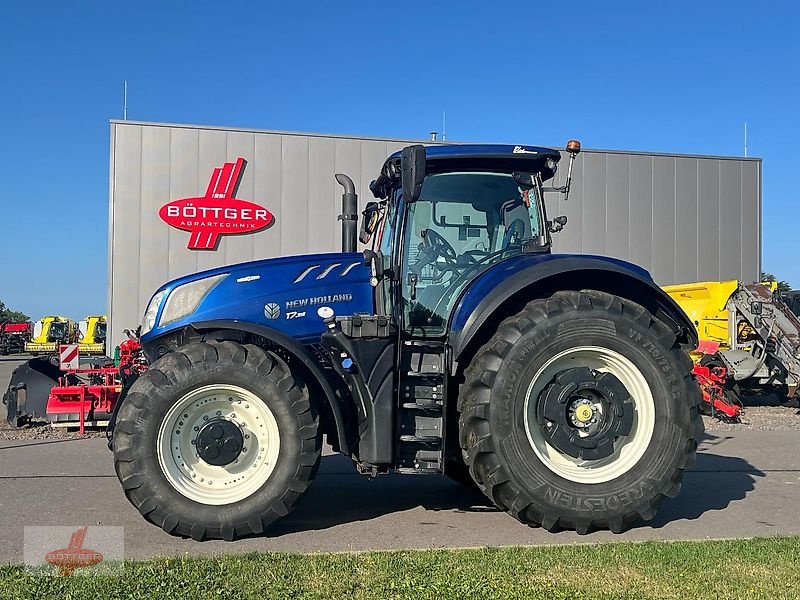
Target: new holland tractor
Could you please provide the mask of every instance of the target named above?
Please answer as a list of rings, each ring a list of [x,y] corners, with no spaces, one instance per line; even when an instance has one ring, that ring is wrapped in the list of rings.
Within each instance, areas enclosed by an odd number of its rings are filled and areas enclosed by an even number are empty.
[[[372,248],[357,254],[357,199],[351,178],[336,175],[343,188],[343,252],[268,259],[209,270],[168,282],[155,292],[143,316],[139,337],[149,366],[125,393],[109,431],[116,471],[128,498],[146,519],[175,536],[231,540],[260,532],[293,509],[317,473],[324,434],[335,451],[351,456],[359,473],[441,474],[480,489],[497,506],[525,524],[587,532],[602,527],[619,533],[642,519],[651,519],[664,498],[677,495],[684,471],[692,467],[702,424],[697,412],[701,397],[687,352],[698,346],[694,325],[641,267],[607,257],[551,254],[551,234],[563,227],[566,218],[547,219],[544,192],[569,192],[572,166],[581,144],[569,142],[569,172],[562,187],[544,187],[555,174],[561,153],[542,147],[489,145],[410,146],[390,156],[369,188],[377,200],[366,205],[359,237]]]

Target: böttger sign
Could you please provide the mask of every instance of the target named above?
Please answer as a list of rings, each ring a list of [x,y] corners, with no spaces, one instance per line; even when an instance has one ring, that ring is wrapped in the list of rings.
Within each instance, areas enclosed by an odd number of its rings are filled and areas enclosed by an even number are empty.
[[[232,235],[256,232],[267,227],[273,223],[274,217],[270,211],[254,202],[235,198],[237,189],[246,164],[245,158],[238,157],[235,163],[226,163],[222,166],[214,169],[206,193],[203,197],[185,198],[172,201],[161,207],[159,215],[163,221],[174,228],[191,232],[187,248],[194,250],[212,250],[216,249],[220,235]]]

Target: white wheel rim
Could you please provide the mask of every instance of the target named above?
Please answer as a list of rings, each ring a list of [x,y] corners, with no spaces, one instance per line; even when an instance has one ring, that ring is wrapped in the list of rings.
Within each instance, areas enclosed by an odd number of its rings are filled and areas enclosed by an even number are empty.
[[[249,497],[262,487],[271,475],[276,465],[280,448],[280,435],[276,419],[265,403],[253,393],[236,385],[218,384],[198,388],[179,399],[167,413],[160,426],[157,439],[157,453],[160,466],[168,482],[182,495],[201,504],[220,505],[235,503]],[[211,465],[200,458],[193,443],[203,425],[213,418],[224,418],[238,425],[243,434],[244,446],[236,461],[223,466]]]
[[[581,484],[598,484],[618,478],[630,470],[642,457],[650,444],[655,424],[655,405],[650,387],[640,370],[626,357],[610,349],[594,346],[581,346],[564,351],[550,358],[538,371],[532,380],[527,392],[524,409],[526,434],[535,454],[547,468],[565,479]],[[616,441],[614,453],[606,458],[595,460],[581,460],[564,454],[549,444],[540,430],[536,412],[539,395],[558,372],[577,367],[585,367],[616,376],[629,393],[635,408],[630,434]]]

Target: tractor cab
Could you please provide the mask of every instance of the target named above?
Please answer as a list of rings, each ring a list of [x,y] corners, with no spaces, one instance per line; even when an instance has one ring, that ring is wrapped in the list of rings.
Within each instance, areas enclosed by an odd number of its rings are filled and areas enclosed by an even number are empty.
[[[569,183],[558,189],[543,185],[554,177],[561,156],[558,151],[541,147],[463,145],[434,147],[412,146],[389,157],[370,188],[377,201],[366,204],[359,239],[372,247],[364,252],[365,262],[370,266],[375,297],[375,314],[331,317],[322,341],[330,349],[333,365],[356,393],[364,410],[359,418],[373,434],[359,438],[357,459],[364,469],[382,470],[392,466],[401,471],[442,472],[445,468],[444,415],[447,381],[454,367],[449,348],[452,317],[465,289],[487,271],[522,255],[550,255],[551,233],[559,230],[567,219],[548,221],[544,200],[545,191],[568,191]],[[399,443],[393,445],[395,390],[400,389],[402,399],[399,420]],[[570,170],[581,145],[570,142]]]
[[[397,154],[389,158],[372,190],[380,202],[370,203],[365,214],[362,241],[371,237],[369,223],[376,223],[373,250],[377,250],[384,274],[383,287],[384,309],[390,314],[395,300],[402,307],[399,316],[406,330],[422,336],[444,335],[448,318],[461,291],[474,279],[496,263],[524,252],[549,253],[551,244],[550,231],[553,225],[547,221],[544,200],[544,185],[555,173],[560,154],[551,149],[516,146],[452,146],[425,149],[425,173],[417,198],[405,193],[400,178],[391,174],[399,172],[401,157]],[[398,283],[394,292],[400,295],[393,297],[392,280]]]

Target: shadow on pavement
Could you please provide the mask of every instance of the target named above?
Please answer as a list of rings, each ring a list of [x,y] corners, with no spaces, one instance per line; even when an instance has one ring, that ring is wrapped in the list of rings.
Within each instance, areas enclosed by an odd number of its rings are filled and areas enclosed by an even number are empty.
[[[339,455],[323,457],[320,471],[309,492],[294,512],[271,527],[267,535],[272,537],[304,531],[325,529],[346,523],[368,521],[388,514],[401,512],[420,507],[430,511],[471,512],[498,512],[497,508],[479,491],[459,485],[442,476],[383,475],[372,481],[355,473],[349,458]],[[695,468],[684,475],[682,491],[677,498],[665,500],[655,519],[651,522],[638,524],[634,528],[661,528],[671,522],[682,520],[694,520],[711,511],[725,510],[732,502],[742,500],[755,488],[756,480],[766,475],[744,459],[716,454],[712,450],[714,446],[725,442],[728,437],[706,434],[703,441],[704,451],[699,452]]]
[[[748,493],[754,490],[757,478],[764,478],[766,474],[742,458],[716,454],[710,450],[723,443],[731,437],[706,433],[701,443],[705,451],[698,452],[696,467],[684,474],[682,490],[676,499],[666,499],[654,520],[639,526],[660,528],[671,522],[679,520],[694,520],[711,511],[725,510],[732,502],[744,499]]]
[[[371,481],[366,477],[356,473],[349,458],[339,455],[323,457],[319,472],[308,493],[291,514],[270,527],[266,535],[273,537],[304,531],[325,529],[347,523],[371,520],[392,513],[398,513],[420,507],[430,511],[475,512],[498,512],[497,508],[478,490],[469,488],[453,482],[444,476],[382,475]]]

